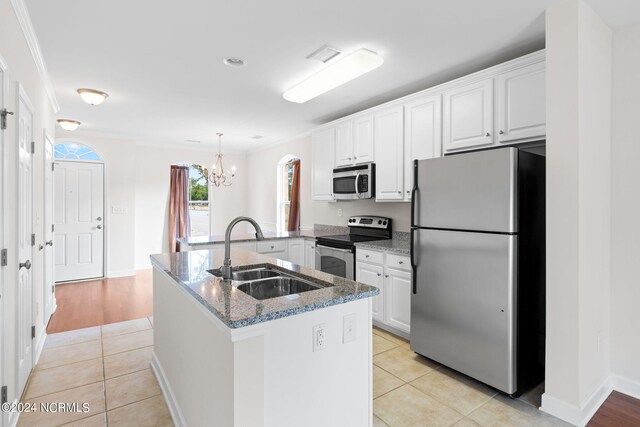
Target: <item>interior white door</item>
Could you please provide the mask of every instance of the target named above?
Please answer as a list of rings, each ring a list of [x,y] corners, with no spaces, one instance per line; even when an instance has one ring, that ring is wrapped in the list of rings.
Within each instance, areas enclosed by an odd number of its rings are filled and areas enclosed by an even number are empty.
[[[103,196],[104,190],[103,163],[69,162],[61,161],[56,163],[54,171],[54,215],[55,235],[54,240],[55,268],[55,278],[57,282],[103,277],[103,255],[104,205]]]
[[[53,250],[53,196],[54,192],[53,181],[53,169],[54,143],[50,136],[44,131],[44,209],[43,234],[45,242],[44,247],[44,285],[43,290],[44,312],[45,325],[53,312],[55,305],[55,300]]]
[[[16,305],[17,370],[18,396],[22,393],[33,365],[32,326],[32,304],[33,298],[31,265],[33,259],[32,255],[33,209],[32,199],[33,185],[33,161],[32,157],[33,123],[33,109],[23,88],[19,84],[18,89],[18,127],[17,131],[18,139],[18,257],[19,261]]]
[[[0,220],[0,249],[5,248],[5,223],[6,219],[5,184],[4,168],[5,152],[5,131],[0,128],[0,211],[4,212]],[[4,379],[4,369],[5,363],[4,342],[6,338],[4,319],[5,315],[4,298],[0,298],[0,379]],[[0,58],[0,110],[6,109],[5,86],[7,81],[6,76],[7,67],[1,55]],[[7,272],[7,268],[0,268],[0,295],[5,295],[5,280]],[[0,425],[7,425],[8,414],[5,412],[0,417]]]

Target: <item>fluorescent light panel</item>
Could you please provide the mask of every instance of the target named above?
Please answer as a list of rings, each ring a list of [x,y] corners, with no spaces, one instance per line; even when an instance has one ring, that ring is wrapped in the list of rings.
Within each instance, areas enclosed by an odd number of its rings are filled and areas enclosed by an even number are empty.
[[[283,95],[284,99],[297,103],[303,103],[354,79],[382,65],[384,59],[376,53],[366,49],[362,48],[339,59],[287,91]]]

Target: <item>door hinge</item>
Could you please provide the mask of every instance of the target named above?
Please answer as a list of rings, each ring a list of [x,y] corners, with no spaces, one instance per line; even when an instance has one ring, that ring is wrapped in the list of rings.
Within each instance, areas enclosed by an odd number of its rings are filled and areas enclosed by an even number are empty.
[[[51,288],[53,294],[55,291],[55,285],[52,285]]]
[[[34,154],[35,154],[35,141],[31,141],[31,153]]]
[[[37,235],[33,234],[31,236],[31,246],[35,246],[36,242],[36,236]]]
[[[5,107],[4,109],[0,110],[0,130],[5,130],[7,127],[7,115],[11,115],[15,114],[13,112],[9,112]]]
[[[51,231],[54,232],[55,231],[54,228],[55,230],[55,226],[53,223],[51,226]]]
[[[3,266],[7,266],[8,262],[7,258],[8,256],[8,251],[7,249],[3,249],[1,250],[0,251],[0,266],[5,267]]]
[[[35,326],[32,326],[31,331],[31,338],[34,339],[35,337],[35,333],[36,329]]]
[[[51,170],[54,171],[55,169],[55,163],[51,163]]]
[[[7,393],[7,386],[5,385],[6,386],[2,386],[0,390],[0,404],[4,404],[7,403],[8,398]]]

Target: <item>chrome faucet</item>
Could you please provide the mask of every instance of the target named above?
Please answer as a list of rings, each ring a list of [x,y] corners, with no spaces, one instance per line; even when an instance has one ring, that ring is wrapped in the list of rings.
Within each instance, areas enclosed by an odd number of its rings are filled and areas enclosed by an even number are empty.
[[[224,265],[220,269],[223,279],[231,279],[232,275],[232,269],[230,255],[230,245],[231,233],[234,226],[240,222],[245,221],[251,223],[254,227],[256,232],[255,234],[257,240],[263,240],[264,238],[261,228],[255,220],[251,218],[242,216],[238,217],[231,221],[226,230],[225,237],[225,252]]]

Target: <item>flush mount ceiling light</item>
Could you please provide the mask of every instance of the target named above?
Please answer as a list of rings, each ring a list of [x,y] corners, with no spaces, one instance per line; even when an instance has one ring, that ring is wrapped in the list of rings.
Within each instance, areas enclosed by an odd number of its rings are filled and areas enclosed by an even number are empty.
[[[78,93],[85,102],[91,105],[98,105],[105,101],[108,96],[108,94],[104,92],[96,90],[83,88],[77,90]]]
[[[382,65],[384,59],[376,53],[367,49],[362,48],[347,55],[343,55],[323,69],[285,92],[282,97],[290,102],[303,103],[333,89],[358,77]]]
[[[239,58],[233,58],[229,57],[231,58],[225,58],[223,59],[223,63],[229,66],[236,67],[240,67],[245,65],[246,64],[244,60]]]
[[[81,123],[81,122],[75,120],[67,119],[58,119],[57,121],[61,128],[68,131],[75,131]]]

